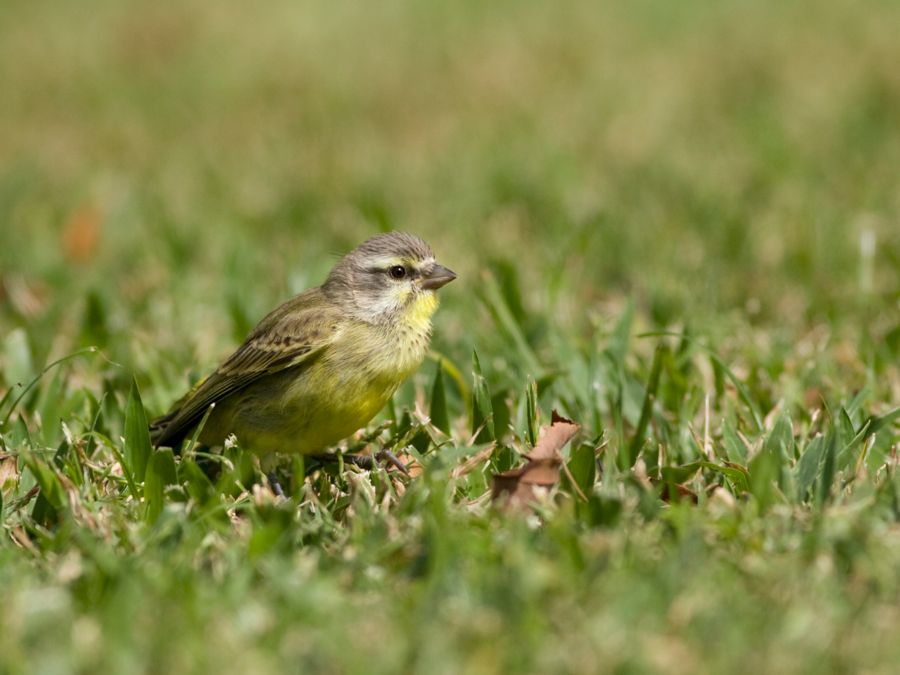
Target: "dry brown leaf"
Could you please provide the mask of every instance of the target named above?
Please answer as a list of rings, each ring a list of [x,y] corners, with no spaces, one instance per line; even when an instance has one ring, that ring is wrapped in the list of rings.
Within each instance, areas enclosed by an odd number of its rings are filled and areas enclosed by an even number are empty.
[[[18,462],[16,456],[9,454],[0,454],[0,490],[6,489],[8,483],[15,484],[18,480],[19,473],[18,470]]]
[[[572,439],[579,429],[577,424],[561,416],[554,410],[552,413],[550,426],[542,428],[541,436],[533,449],[524,455],[527,461],[525,466],[510,470],[493,476],[492,499],[496,500],[506,496],[508,506],[519,509],[527,508],[528,503],[534,499],[536,488],[550,489],[559,482],[562,459],[559,450]]]
[[[68,259],[76,263],[85,263],[91,259],[97,247],[99,240],[101,215],[98,210],[88,203],[76,210],[66,221],[63,232],[63,245],[65,253]]]
[[[559,457],[559,450],[566,445],[578,431],[579,425],[568,419],[563,417],[553,410],[551,414],[551,426],[541,428],[540,437],[534,448],[529,452],[525,454],[526,458],[533,461],[544,459],[554,459]]]
[[[49,291],[42,283],[34,280],[27,280],[19,275],[7,274],[0,276],[0,302],[9,302],[14,309],[25,318],[32,319],[42,314],[46,307]]]
[[[411,454],[404,452],[402,452],[395,456],[406,468],[407,475],[412,478],[420,476],[423,472],[423,468]],[[398,468],[389,462],[383,464],[386,470],[388,470],[391,474],[395,472],[399,474],[401,473]]]
[[[6,498],[4,492],[8,490],[12,490],[19,479],[18,464],[17,457],[11,454],[0,453],[0,497]]]
[[[16,526],[9,531],[9,534],[14,544],[33,553],[37,553],[37,549],[31,540],[25,529],[20,526]]]
[[[671,491],[672,484],[666,482],[662,488],[660,495],[662,501],[669,503],[675,500],[685,500],[694,503],[698,503],[698,494],[683,484],[674,484],[674,489],[678,496],[676,497]]]

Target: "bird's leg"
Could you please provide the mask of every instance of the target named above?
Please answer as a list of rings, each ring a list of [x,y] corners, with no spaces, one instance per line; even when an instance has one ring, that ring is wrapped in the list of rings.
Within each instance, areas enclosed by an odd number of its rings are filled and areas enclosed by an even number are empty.
[[[409,472],[405,465],[390,450],[381,450],[373,456],[372,455],[352,454],[347,454],[340,456],[344,462],[366,470],[371,470],[375,468],[376,461],[385,461],[403,473],[409,476]],[[339,455],[328,453],[323,454],[311,455],[311,458],[324,463],[335,463],[339,461]]]
[[[278,479],[274,470],[267,473],[266,476],[270,486],[275,495],[279,497],[285,497],[284,491]]]
[[[278,477],[277,470],[279,466],[280,460],[279,456],[274,453],[268,453],[258,457],[260,471],[265,475],[270,488],[276,497],[286,498],[285,492]]]

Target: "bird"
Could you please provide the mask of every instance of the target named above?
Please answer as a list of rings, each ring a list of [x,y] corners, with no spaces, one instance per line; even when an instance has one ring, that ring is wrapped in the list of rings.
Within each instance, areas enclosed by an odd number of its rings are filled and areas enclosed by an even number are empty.
[[[296,295],[266,315],[241,344],[213,373],[200,381],[164,415],[150,423],[151,442],[155,448],[170,447],[177,452],[183,440],[196,436],[199,443],[209,447],[221,445],[233,434],[240,446],[258,455],[270,478],[279,455],[291,454],[316,455],[368,424],[425,358],[432,333],[432,318],[439,305],[436,291],[458,277],[454,272],[437,262],[430,246],[418,236],[403,232],[389,232],[369,238],[337,262],[322,285]]]

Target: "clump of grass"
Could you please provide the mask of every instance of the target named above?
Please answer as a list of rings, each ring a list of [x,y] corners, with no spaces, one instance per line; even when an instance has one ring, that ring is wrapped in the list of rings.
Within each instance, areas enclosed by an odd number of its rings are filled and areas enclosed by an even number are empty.
[[[96,354],[61,363],[16,401],[4,399],[4,569],[8,579],[29,581],[5,586],[7,645],[54,644],[44,655],[92,667],[114,667],[120,658],[146,668],[184,668],[189,662],[230,669],[287,663],[341,670],[424,668],[436,658],[450,669],[532,667],[536,662],[578,671],[599,658],[624,666],[662,668],[669,658],[721,666],[742,662],[804,665],[789,654],[800,647],[829,667],[863,656],[864,635],[898,589],[891,568],[897,549],[878,535],[900,518],[895,463],[900,409],[886,410],[864,391],[839,405],[764,407],[762,394],[697,337],[657,335],[634,341],[629,309],[609,336],[569,345],[569,359],[545,364],[546,375],[514,389],[484,370],[477,356],[462,388],[451,376],[464,368],[441,356],[428,387],[431,419],[412,400],[396,403],[388,419],[346,449],[375,445],[415,460],[413,478],[392,471],[308,466],[298,457],[286,469],[289,498],[275,499],[252,456],[233,446],[218,455],[150,451],[145,412],[137,384],[111,383],[103,399],[72,383],[78,368],[97,368]],[[535,500],[527,518],[490,507],[490,475],[520,464],[550,406],[584,421],[584,432],[564,453],[568,467],[559,486]],[[825,613],[831,629],[846,631],[853,603],[864,616],[843,650],[789,626]],[[635,612],[647,623],[637,634],[629,626]],[[36,615],[23,604],[50,604]],[[745,630],[758,636],[752,645],[739,637]],[[553,328],[556,345],[571,339]],[[203,461],[219,464],[214,479]]]

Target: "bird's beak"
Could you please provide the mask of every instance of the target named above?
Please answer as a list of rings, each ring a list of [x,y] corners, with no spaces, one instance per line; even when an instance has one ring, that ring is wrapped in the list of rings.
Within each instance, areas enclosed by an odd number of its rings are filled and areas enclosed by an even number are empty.
[[[422,276],[421,288],[427,290],[434,290],[438,289],[457,278],[457,275],[449,269],[439,264],[435,264],[427,273]]]

